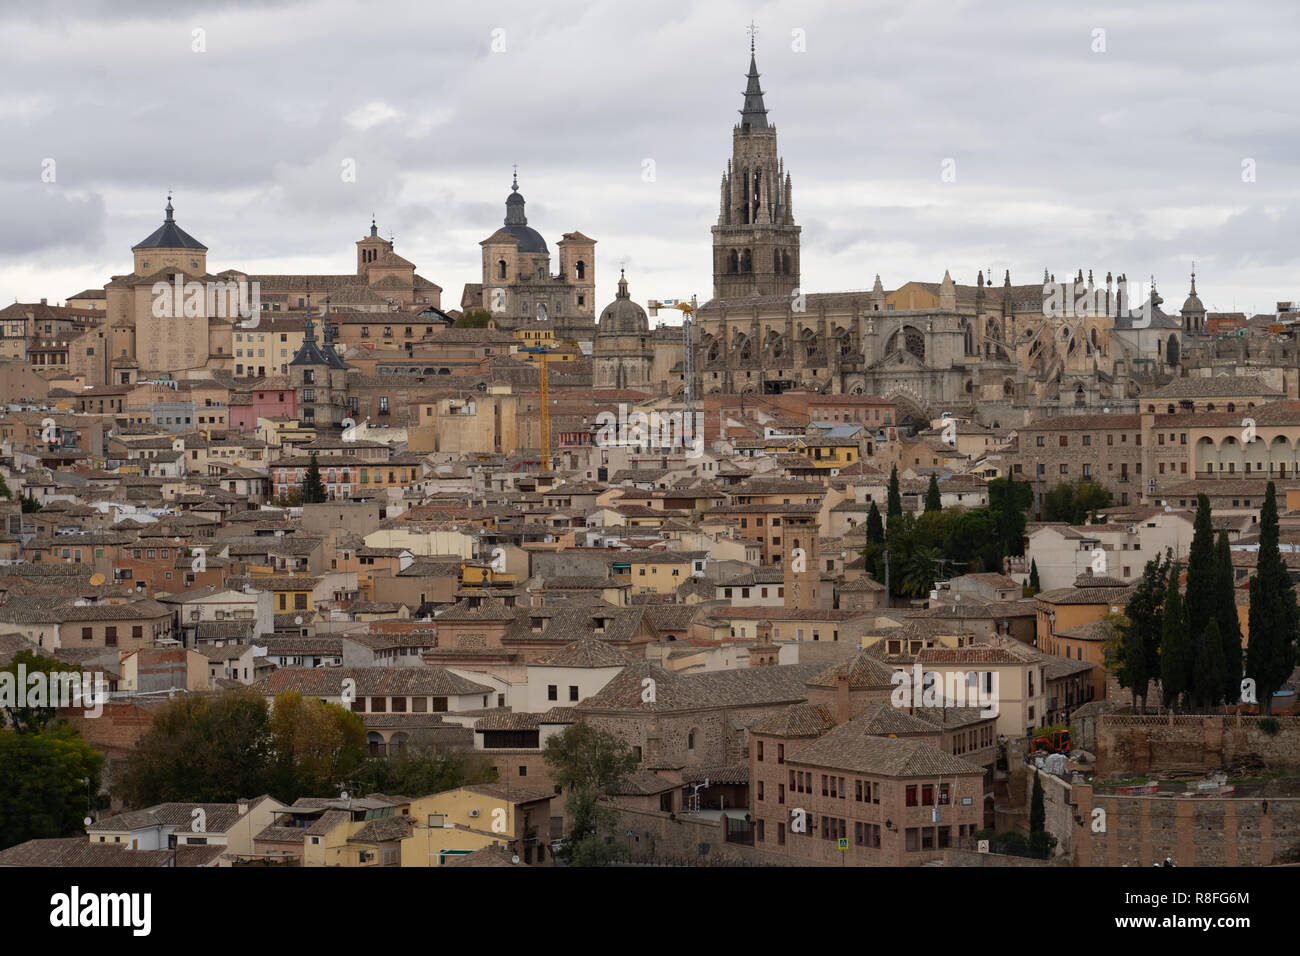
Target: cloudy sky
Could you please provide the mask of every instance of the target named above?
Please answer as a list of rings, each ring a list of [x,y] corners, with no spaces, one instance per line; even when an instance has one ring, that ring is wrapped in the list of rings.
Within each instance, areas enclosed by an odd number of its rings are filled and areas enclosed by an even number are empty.
[[[980,268],[1022,283],[1092,269],[1155,278],[1171,312],[1183,301],[1193,258],[1201,294],[1210,309],[1263,311],[1300,295],[1296,220],[1300,212],[1300,150],[1296,149],[1300,6],[1292,0],[1234,3],[1155,0],[1140,5],[1025,2],[638,2],[452,3],[319,0],[184,4],[165,0],[62,1],[0,11],[0,302],[63,299],[130,269],[130,247],[157,227],[171,187],[180,224],[209,247],[209,268],[261,272],[351,272],[372,212],[399,252],[444,289],[443,306],[457,308],[463,283],[479,280],[479,242],[499,225],[514,163],[531,223],[551,244],[575,228],[597,239],[598,301],[609,300],[623,263],[636,299],[711,295],[710,232],[748,64],[748,22],[758,23],[758,62],[803,232],[803,287],[810,292],[868,288],[878,272],[887,288],[944,275],[971,283]]]

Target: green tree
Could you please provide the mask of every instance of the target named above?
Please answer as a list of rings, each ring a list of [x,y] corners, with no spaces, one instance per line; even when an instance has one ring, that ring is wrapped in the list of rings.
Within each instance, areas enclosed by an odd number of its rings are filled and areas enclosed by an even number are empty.
[[[1216,706],[1221,698],[1224,680],[1224,667],[1222,642],[1217,620],[1212,615],[1196,647],[1195,664],[1196,697],[1200,705],[1207,710]]]
[[[972,572],[986,571],[997,572],[1001,570],[1002,547],[997,528],[998,516],[988,508],[967,510],[954,509],[922,516],[922,523],[932,524],[935,533],[929,538],[930,542],[942,548],[943,554],[960,567],[964,567]]]
[[[18,652],[6,667],[0,668],[0,691],[7,687],[17,690],[21,684],[31,687],[25,683],[31,675],[39,673],[47,675],[44,684],[49,693],[57,693],[60,683],[66,690],[73,679],[80,681],[81,670],[54,658],[41,656],[36,651],[28,649]],[[41,706],[26,706],[19,708],[0,704],[0,727],[7,724],[20,733],[40,731],[56,718],[56,707],[48,705],[55,703],[47,698]],[[7,699],[16,702],[16,698],[0,692],[0,701]],[[29,693],[25,693],[25,702],[30,702],[34,699]]]
[[[882,544],[885,539],[884,524],[876,503],[872,501],[868,514],[866,526],[866,538],[869,543]]]
[[[895,464],[891,469],[887,494],[887,509],[886,514],[891,523],[894,518],[902,514],[901,493],[897,467]]]
[[[155,714],[149,730],[140,739],[112,789],[128,806],[142,807],[163,802],[231,802],[240,797],[270,792],[275,782],[265,699],[249,688],[217,694],[186,694],[164,704]]]
[[[572,725],[562,733],[548,738],[543,755],[553,782],[567,792],[565,808],[570,820],[570,831],[565,840],[565,853],[572,864],[580,866],[604,865],[617,853],[617,848],[604,843],[602,831],[609,831],[617,824],[618,814],[609,804],[608,797],[638,767],[638,759],[622,738],[611,732],[598,729],[583,721]]]
[[[1108,490],[1086,478],[1081,478],[1076,482],[1063,481],[1054,486],[1044,497],[1043,510],[1044,520],[1066,522],[1072,524],[1082,524],[1096,511],[1110,506],[1113,497]]]
[[[429,747],[410,747],[389,757],[371,756],[348,782],[348,789],[361,793],[378,792],[413,796],[439,793],[469,785],[497,782],[497,771],[484,754],[454,750],[444,751]]]
[[[21,733],[9,728],[0,729],[0,828],[0,849],[33,839],[84,836],[83,820],[89,810],[93,794],[98,794],[105,757],[93,749],[65,722],[49,724],[41,731]]]
[[[1146,563],[1141,581],[1135,586],[1125,611],[1114,671],[1121,686],[1132,693],[1135,709],[1146,710],[1149,681],[1159,678],[1160,648],[1163,637],[1163,610],[1170,559],[1157,556]]]
[[[1036,563],[1036,559],[1031,559],[1031,565],[1028,584],[1030,596],[1041,593],[1041,584],[1039,574]]]
[[[486,329],[492,326],[491,314],[485,309],[469,309],[457,318],[454,324],[454,328],[463,328]]]
[[[276,696],[269,721],[270,747],[274,762],[275,792],[288,801],[304,795],[316,796],[337,794],[360,769],[366,758],[366,731],[362,718],[339,705],[322,701],[318,698],[304,698],[297,691],[287,691]]]
[[[1271,713],[1272,696],[1290,676],[1295,664],[1295,643],[1300,624],[1293,583],[1278,547],[1279,528],[1275,484],[1269,481],[1259,521],[1259,548],[1255,576],[1251,579],[1246,674],[1254,680],[1261,713],[1266,715]]]
[[[295,507],[300,506],[303,502],[303,488],[301,486],[289,488],[284,494],[276,496],[272,499],[271,504],[282,508]]]
[[[1013,474],[1004,479],[994,479],[988,483],[989,507],[998,517],[998,531],[1004,555],[1021,557],[1024,553],[1024,537],[1028,511],[1033,503],[1033,488],[1028,482],[1016,482]]]
[[[12,499],[13,495],[6,482],[4,476],[0,473],[0,498],[8,499]]]
[[[310,458],[310,462],[303,481],[301,503],[320,503],[326,501],[328,496],[322,478],[317,456],[314,451]]]
[[[1242,671],[1242,636],[1236,602],[1235,571],[1232,561],[1232,554],[1226,530],[1221,531],[1217,539],[1214,583],[1215,601],[1215,616],[1221,637],[1224,677],[1222,698],[1230,704],[1237,702],[1240,696]]]
[[[42,509],[42,505],[35,498],[28,496],[23,496],[20,503],[20,507],[21,513],[33,513],[38,512]]]
[[[1200,665],[1210,660],[1203,645],[1205,632],[1210,619],[1215,616],[1215,544],[1209,498],[1203,493],[1198,495],[1198,504],[1188,559],[1185,603],[1191,655],[1196,664],[1189,673],[1189,697],[1198,704],[1207,705],[1207,696],[1217,700],[1222,682],[1221,667],[1214,673],[1205,672]],[[1213,658],[1221,661],[1221,648]]]
[[[1035,769],[1034,773],[1029,820],[1029,847],[1031,855],[1043,858],[1047,857],[1056,841],[1046,829],[1045,796],[1039,772]]]
[[[941,493],[938,486],[936,474],[932,472],[929,483],[924,503],[924,511],[928,513],[942,511]]]
[[[1185,607],[1179,588],[1180,569],[1178,563],[1172,563],[1166,592],[1162,618],[1162,637],[1160,649],[1160,667],[1162,695],[1166,706],[1175,707],[1192,687],[1191,671],[1194,664],[1188,633]]]
[[[899,590],[901,594],[917,597],[927,596],[934,584],[937,564],[941,554],[937,548],[926,545],[921,545],[912,551],[906,564],[902,566],[899,583]]]

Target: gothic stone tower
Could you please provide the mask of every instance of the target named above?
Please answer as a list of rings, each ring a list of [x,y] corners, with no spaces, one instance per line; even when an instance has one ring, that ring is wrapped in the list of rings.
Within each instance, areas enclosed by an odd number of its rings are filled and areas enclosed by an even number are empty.
[[[799,228],[792,215],[792,183],[777,152],[776,128],[768,123],[751,39],[751,60],[740,121],[733,129],[733,155],[722,178],[719,223],[713,227],[714,298],[732,300],[753,296],[789,295],[799,287]]]

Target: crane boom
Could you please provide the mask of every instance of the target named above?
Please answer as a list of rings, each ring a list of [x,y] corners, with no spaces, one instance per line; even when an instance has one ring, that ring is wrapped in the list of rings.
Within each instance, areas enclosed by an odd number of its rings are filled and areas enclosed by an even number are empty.
[[[551,472],[549,380],[548,362],[550,350],[544,347],[531,346],[519,348],[523,352],[536,354],[539,368],[540,436],[540,472],[545,473]]]

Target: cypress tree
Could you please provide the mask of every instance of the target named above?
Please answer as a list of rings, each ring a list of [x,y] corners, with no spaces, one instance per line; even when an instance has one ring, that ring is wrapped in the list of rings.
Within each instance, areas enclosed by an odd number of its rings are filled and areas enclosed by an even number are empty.
[[[1215,707],[1221,698],[1224,678],[1223,647],[1216,617],[1211,617],[1206,627],[1196,653],[1196,664],[1194,671],[1198,700],[1202,707],[1209,709]]]
[[[873,500],[869,509],[866,526],[866,536],[868,543],[882,544],[885,539],[884,524],[877,506]]]
[[[1190,673],[1193,663],[1187,627],[1186,612],[1179,589],[1179,564],[1172,563],[1166,592],[1162,618],[1162,638],[1160,648],[1160,667],[1162,695],[1166,706],[1175,707],[1191,687]]]
[[[302,503],[319,503],[327,500],[327,492],[322,479],[316,453],[312,452],[309,465],[304,478],[302,494]]]
[[[901,495],[897,466],[895,464],[891,469],[888,487],[887,504],[887,518],[892,519],[902,514]]]
[[[1219,534],[1216,545],[1215,578],[1215,617],[1221,639],[1224,679],[1221,698],[1230,704],[1235,703],[1240,697],[1242,670],[1242,636],[1236,604],[1235,572],[1232,563],[1231,550],[1226,530]]]
[[[1221,668],[1213,674],[1203,671],[1199,664],[1211,658],[1203,646],[1206,629],[1216,610],[1214,585],[1216,568],[1215,543],[1212,526],[1211,510],[1208,495],[1198,494],[1198,501],[1193,537],[1189,550],[1185,601],[1188,638],[1191,650],[1191,659],[1198,663],[1189,673],[1189,696],[1192,701],[1202,704],[1218,698],[1222,683]],[[1213,657],[1221,662],[1222,655],[1220,650]]]
[[[1029,819],[1029,846],[1036,854],[1045,856],[1050,848],[1045,826],[1045,798],[1039,772],[1035,769]]]
[[[1039,575],[1036,563],[1036,559],[1031,559],[1031,565],[1029,577],[1029,585],[1035,595],[1042,590]]]
[[[1026,517],[1019,504],[1019,485],[1015,482],[1014,474],[1008,474],[1000,501],[993,501],[994,484],[990,486],[990,505],[996,507],[998,514],[998,528],[1003,544],[1004,555],[1020,556],[1024,554],[1023,541]]]
[[[937,480],[936,474],[932,472],[924,503],[924,511],[925,513],[942,511],[941,498]]]
[[[1261,714],[1271,714],[1272,695],[1289,677],[1294,666],[1296,637],[1300,626],[1300,612],[1295,603],[1294,587],[1278,546],[1278,518],[1275,484],[1269,481],[1259,523],[1260,542],[1256,572],[1251,581],[1246,672],[1254,681]]]
[[[1145,711],[1147,690],[1151,680],[1159,676],[1158,668],[1159,662],[1158,651],[1162,636],[1163,619],[1161,605],[1164,599],[1166,574],[1165,564],[1157,557],[1146,563],[1142,579],[1135,588],[1125,611],[1127,621],[1120,647],[1117,676],[1121,686],[1132,691],[1135,710],[1141,698],[1141,710]]]

